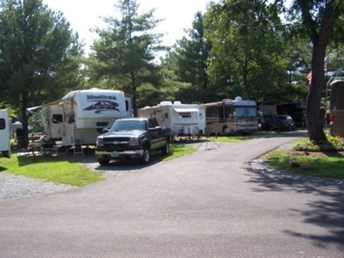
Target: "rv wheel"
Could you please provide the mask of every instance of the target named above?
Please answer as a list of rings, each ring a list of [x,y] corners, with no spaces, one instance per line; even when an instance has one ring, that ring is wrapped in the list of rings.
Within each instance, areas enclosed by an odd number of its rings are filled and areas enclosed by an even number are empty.
[[[110,160],[109,159],[99,158],[98,157],[98,162],[101,166],[105,166],[109,164]]]
[[[230,132],[227,126],[224,126],[222,131],[223,135],[229,135]]]

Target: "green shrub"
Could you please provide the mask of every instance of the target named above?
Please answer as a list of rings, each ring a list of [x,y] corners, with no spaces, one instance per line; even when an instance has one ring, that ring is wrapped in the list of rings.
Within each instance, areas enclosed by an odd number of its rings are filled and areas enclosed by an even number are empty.
[[[314,143],[308,139],[299,142],[294,146],[293,150],[298,151],[320,151],[324,152],[335,151],[344,151],[344,138],[341,137],[327,136],[327,141],[324,141],[317,144]]]

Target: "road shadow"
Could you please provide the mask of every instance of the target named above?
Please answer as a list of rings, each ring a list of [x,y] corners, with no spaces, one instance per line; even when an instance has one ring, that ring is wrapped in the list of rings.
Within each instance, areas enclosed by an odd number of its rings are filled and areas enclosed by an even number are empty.
[[[248,165],[247,170],[251,179],[247,182],[259,186],[252,189],[256,192],[264,192],[268,191],[273,192],[290,192],[306,194],[311,194],[319,197],[319,200],[307,204],[307,209],[303,210],[291,210],[300,214],[303,218],[303,222],[327,229],[327,234],[323,236],[306,234],[302,232],[287,230],[283,233],[299,238],[303,238],[312,240],[314,245],[324,248],[327,248],[329,244],[335,244],[344,252],[344,185],[343,181],[337,180],[321,180],[314,178],[292,175],[282,171],[267,170],[263,168],[256,169]]]

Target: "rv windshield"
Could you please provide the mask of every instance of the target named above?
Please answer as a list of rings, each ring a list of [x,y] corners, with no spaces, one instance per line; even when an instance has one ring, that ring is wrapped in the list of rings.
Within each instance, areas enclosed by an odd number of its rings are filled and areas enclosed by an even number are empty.
[[[120,120],[116,120],[116,121],[111,128],[111,132],[125,131],[138,130],[147,130],[147,126],[145,121],[141,121],[127,120],[126,121]]]
[[[255,106],[239,106],[234,108],[234,113],[236,117],[256,117],[257,115],[257,110]]]

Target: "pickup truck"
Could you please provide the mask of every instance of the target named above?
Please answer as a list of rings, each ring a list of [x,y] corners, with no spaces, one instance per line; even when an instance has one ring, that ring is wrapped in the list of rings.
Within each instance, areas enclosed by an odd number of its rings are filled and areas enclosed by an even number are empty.
[[[150,161],[152,152],[160,151],[167,156],[170,152],[169,142],[170,144],[170,136],[169,129],[159,126],[156,118],[123,118],[121,119],[117,119],[109,130],[105,133],[97,137],[96,144],[95,154],[98,161],[101,166],[109,165],[110,160],[133,159],[139,159],[142,164],[148,164]]]

